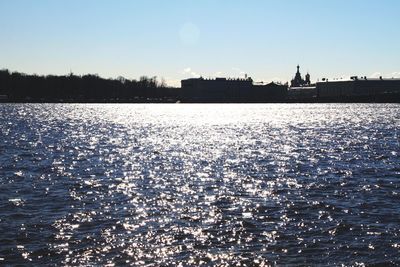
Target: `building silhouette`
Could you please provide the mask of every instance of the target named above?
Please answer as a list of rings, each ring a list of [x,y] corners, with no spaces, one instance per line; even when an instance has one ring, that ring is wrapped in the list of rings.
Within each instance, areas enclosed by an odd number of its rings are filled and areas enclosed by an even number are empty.
[[[316,86],[317,88],[317,94],[320,99],[327,98],[345,98],[368,99],[372,101],[382,99],[386,98],[391,101],[398,101],[400,94],[400,79],[385,79],[381,77],[377,79],[373,78],[361,77],[353,76],[350,80],[336,81],[328,81],[318,82]],[[390,98],[394,98],[391,100]]]
[[[311,86],[310,75],[311,74],[307,73],[304,80],[302,77],[300,71],[300,67],[298,64],[297,69],[297,71],[295,75],[294,79],[292,79],[291,83],[291,87],[296,87]]]
[[[257,85],[253,84],[253,80],[249,77],[242,79],[219,78],[213,79],[206,79],[202,78],[195,78],[183,80],[181,82],[181,89],[180,100],[184,102],[232,102],[236,103],[247,102],[265,102],[282,101],[285,99],[287,91],[287,85],[283,85],[275,83],[271,83],[263,85]]]

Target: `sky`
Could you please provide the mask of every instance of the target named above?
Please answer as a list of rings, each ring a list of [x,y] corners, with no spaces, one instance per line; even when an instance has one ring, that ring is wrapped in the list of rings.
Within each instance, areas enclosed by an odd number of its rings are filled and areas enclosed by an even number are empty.
[[[32,74],[50,74],[63,75],[72,72],[76,74],[97,74],[106,78],[115,78],[121,76],[131,79],[137,79],[142,75],[163,77],[169,85],[179,86],[181,79],[196,77],[244,77],[246,73],[256,81],[274,81],[287,82],[293,77],[299,63],[303,76],[308,70],[313,81],[324,78],[344,78],[354,75],[373,77],[400,77],[400,1],[395,0],[103,0],[0,0],[0,68]]]

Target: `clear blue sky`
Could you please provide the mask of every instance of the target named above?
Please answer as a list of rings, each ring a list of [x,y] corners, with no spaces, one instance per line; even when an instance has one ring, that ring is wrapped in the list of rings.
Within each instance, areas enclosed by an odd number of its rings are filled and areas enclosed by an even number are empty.
[[[0,67],[28,73],[47,74],[67,74],[71,69],[75,74],[96,73],[105,77],[116,77],[121,75],[127,78],[138,78],[143,75],[164,77],[170,84],[177,85],[180,79],[198,75],[209,76],[243,76],[246,72],[256,80],[279,80],[285,82],[293,77],[297,64],[301,65],[303,74],[309,70],[313,80],[325,77],[345,77],[353,74],[370,76],[375,75],[400,76],[400,0],[394,0],[102,0],[0,0]]]

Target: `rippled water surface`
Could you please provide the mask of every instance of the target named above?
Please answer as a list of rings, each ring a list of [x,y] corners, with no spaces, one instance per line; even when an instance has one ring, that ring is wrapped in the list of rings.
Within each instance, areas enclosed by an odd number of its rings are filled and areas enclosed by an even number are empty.
[[[0,264],[65,265],[208,265],[352,265],[400,265],[400,105],[333,104],[315,105],[138,105],[0,104]]]

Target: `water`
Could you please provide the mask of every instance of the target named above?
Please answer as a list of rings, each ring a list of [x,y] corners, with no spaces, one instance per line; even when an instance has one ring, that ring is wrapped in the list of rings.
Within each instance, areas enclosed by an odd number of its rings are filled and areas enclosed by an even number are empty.
[[[1,104],[0,112],[0,265],[147,265],[151,266],[196,265],[325,265],[400,265],[400,105],[335,104],[317,105],[138,105]]]

